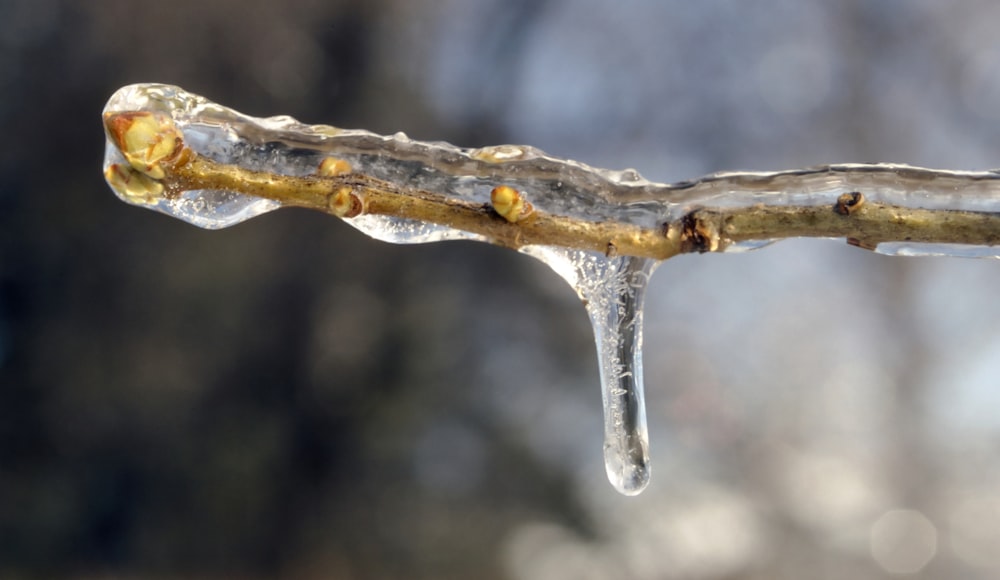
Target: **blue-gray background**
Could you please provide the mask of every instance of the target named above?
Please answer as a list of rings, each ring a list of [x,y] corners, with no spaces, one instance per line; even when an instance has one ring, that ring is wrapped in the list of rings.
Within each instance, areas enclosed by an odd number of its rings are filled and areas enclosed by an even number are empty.
[[[542,264],[498,248],[467,242],[401,248],[375,242],[328,216],[293,210],[275,212],[228,230],[209,232],[118,202],[101,180],[102,104],[120,85],[144,81],[176,84],[252,115],[290,114],[300,119],[476,146],[515,141],[602,167],[635,167],[648,178],[671,182],[723,169],[771,170],[842,161],[893,161],[961,170],[1000,166],[1000,9],[990,1],[509,1],[118,1],[2,0],[0,12],[0,576],[635,579],[879,578],[902,572],[918,578],[995,578],[1000,572],[1000,312],[1000,268],[992,261],[889,258],[830,241],[790,241],[747,255],[682,257],[660,267],[649,296],[645,363],[654,471],[651,486],[637,499],[616,495],[601,466],[600,398],[589,324],[572,291]]]

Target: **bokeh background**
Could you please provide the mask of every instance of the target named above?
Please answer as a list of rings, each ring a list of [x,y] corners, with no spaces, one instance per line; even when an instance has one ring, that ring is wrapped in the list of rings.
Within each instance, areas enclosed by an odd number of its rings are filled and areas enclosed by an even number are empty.
[[[570,287],[531,258],[487,245],[459,242],[407,247],[377,243],[330,217],[297,210],[277,212],[213,233],[118,202],[102,181],[102,105],[117,87],[140,81],[173,83],[242,111],[478,146],[514,141],[606,168],[634,167],[651,180],[675,181],[723,169],[773,170],[842,161],[888,161],[957,169],[996,168],[1000,138],[1000,7],[989,0],[705,0],[261,1],[0,0],[0,577],[177,577],[622,579],[995,578],[1000,574],[1000,310],[995,299],[1000,269],[992,260],[886,258],[831,240],[788,241],[747,255],[677,257],[659,268],[649,295],[645,360],[654,471],[652,484],[639,498],[620,497],[606,481],[601,460],[600,395],[589,324]]]

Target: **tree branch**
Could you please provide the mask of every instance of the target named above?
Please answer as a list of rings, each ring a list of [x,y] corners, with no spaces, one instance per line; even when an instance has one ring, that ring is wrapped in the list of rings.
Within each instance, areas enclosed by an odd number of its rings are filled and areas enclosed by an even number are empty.
[[[663,260],[682,253],[726,251],[739,243],[799,237],[846,238],[849,244],[872,250],[887,242],[989,246],[1000,244],[1000,213],[988,210],[1000,207],[1000,175],[994,172],[942,171],[887,164],[849,164],[771,173],[720,173],[692,182],[669,185],[653,184],[627,172],[608,172],[532,152],[540,160],[533,166],[523,162],[525,148],[506,146],[473,151],[363,133],[367,144],[344,147],[344,158],[327,154],[310,173],[295,175],[216,160],[189,147],[179,126],[178,110],[194,116],[189,102],[160,110],[108,110],[105,114],[106,131],[119,159],[106,164],[107,181],[128,202],[153,206],[191,191],[219,190],[325,212],[349,220],[366,215],[385,216],[444,226],[508,248],[544,245]],[[446,187],[422,188],[418,179],[387,178],[351,164],[350,156],[357,160],[376,158],[379,163],[416,164],[446,176],[452,182],[471,178],[493,185],[488,201],[460,195]],[[256,127],[258,143],[290,141],[287,131]],[[297,137],[307,145],[328,128],[305,128]],[[563,202],[550,190],[560,189],[575,205]],[[316,151],[338,153],[336,147],[316,147]],[[222,121],[209,118],[199,122],[221,126]],[[232,113],[240,123],[252,119]]]

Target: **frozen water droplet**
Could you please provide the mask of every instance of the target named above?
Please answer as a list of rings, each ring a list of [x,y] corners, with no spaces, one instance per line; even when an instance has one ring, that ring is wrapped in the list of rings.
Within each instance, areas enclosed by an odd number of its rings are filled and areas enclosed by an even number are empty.
[[[355,218],[345,219],[347,223],[371,237],[381,241],[399,244],[412,244],[451,240],[483,240],[482,236],[441,225],[431,223],[381,215],[365,214]]]
[[[222,229],[242,222],[281,207],[276,201],[253,197],[229,191],[219,190],[192,190],[183,192],[177,197],[163,199],[152,208],[205,229]]]
[[[517,160],[534,157],[532,149],[528,147],[513,145],[499,145],[480,148],[469,153],[472,158],[493,163],[513,160]]]
[[[651,274],[658,263],[652,260],[625,256],[609,257],[599,253],[561,248],[535,246],[521,250],[543,261],[570,283],[584,302],[593,328],[599,364],[604,408],[604,454],[606,470],[610,481],[619,492],[628,495],[639,494],[647,485],[650,473],[642,365],[642,330],[644,294]]]
[[[619,180],[622,182],[635,182],[641,180],[641,177],[637,170],[633,168],[627,168],[620,172]]]

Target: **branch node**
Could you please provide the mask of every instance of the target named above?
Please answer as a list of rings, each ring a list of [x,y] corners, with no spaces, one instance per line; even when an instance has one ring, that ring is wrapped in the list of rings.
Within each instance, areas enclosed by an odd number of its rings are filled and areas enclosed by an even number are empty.
[[[354,192],[352,187],[347,186],[338,187],[330,196],[328,202],[331,213],[341,218],[352,218],[357,216],[364,212],[364,205],[362,200],[358,194]]]
[[[700,210],[694,210],[684,215],[681,219],[680,248],[681,253],[702,253],[718,251],[719,246],[719,237],[718,228],[707,219],[711,215],[698,215],[707,213]]]
[[[864,195],[861,192],[855,191],[842,194],[838,197],[833,209],[837,214],[845,216],[851,215],[861,208],[865,201]]]

